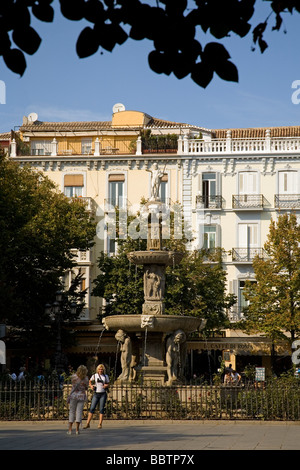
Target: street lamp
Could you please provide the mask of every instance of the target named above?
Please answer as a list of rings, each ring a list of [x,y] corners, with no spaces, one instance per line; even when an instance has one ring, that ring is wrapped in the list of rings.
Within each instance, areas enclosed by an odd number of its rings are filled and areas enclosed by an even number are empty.
[[[46,304],[45,309],[45,313],[50,316],[51,320],[56,322],[57,326],[57,339],[56,343],[55,364],[55,368],[59,375],[61,374],[64,368],[63,364],[65,361],[65,356],[62,352],[61,330],[62,322],[64,322],[63,318],[63,314],[62,305],[64,294],[61,290],[56,293],[56,299],[51,306],[51,304]],[[77,306],[76,302],[72,302],[70,306],[71,315],[75,315],[77,310]]]

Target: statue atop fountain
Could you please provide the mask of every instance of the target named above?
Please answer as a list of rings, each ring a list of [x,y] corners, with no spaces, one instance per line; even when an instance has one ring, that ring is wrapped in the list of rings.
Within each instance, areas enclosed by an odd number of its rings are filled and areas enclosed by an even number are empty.
[[[126,338],[127,350],[124,339],[121,360],[122,364],[122,372],[117,380],[121,382],[128,382],[141,373],[144,381],[150,381],[169,386],[184,377],[184,367],[186,362],[187,348],[186,342],[188,334],[198,329],[203,328],[205,324],[201,318],[165,314],[165,305],[164,298],[167,266],[173,266],[182,260],[183,253],[172,251],[166,251],[162,249],[162,213],[166,206],[159,200],[159,191],[161,179],[164,173],[157,168],[157,164],[154,164],[151,181],[151,196],[144,208],[144,216],[148,218],[147,251],[135,251],[128,254],[128,259],[135,264],[143,266],[144,276],[144,302],[141,314],[131,315],[116,315],[105,317],[103,322],[106,329],[115,331],[122,330],[122,334]],[[134,369],[138,374],[133,371],[128,356],[126,361],[125,356],[133,345],[140,350],[139,363]]]
[[[156,161],[153,165],[153,169],[151,170],[145,170],[151,172],[151,194],[150,201],[156,201],[160,200],[159,195],[159,191],[162,177],[168,173],[165,173],[165,167],[163,171],[159,169],[157,164]]]

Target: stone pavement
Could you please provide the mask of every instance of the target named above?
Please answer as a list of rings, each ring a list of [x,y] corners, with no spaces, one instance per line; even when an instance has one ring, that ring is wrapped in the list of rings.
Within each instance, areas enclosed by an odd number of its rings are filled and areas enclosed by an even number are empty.
[[[300,422],[265,422],[243,421],[179,421],[141,420],[123,421],[104,420],[103,428],[98,430],[96,421],[92,421],[90,429],[80,431],[80,435],[76,436],[74,430],[71,436],[66,433],[68,425],[66,421],[32,422],[10,421],[0,421],[0,450],[98,450],[105,451],[105,455],[112,455],[117,456],[124,451],[137,455],[144,450],[156,454],[165,451],[182,454],[192,454],[187,451],[220,450],[300,450]]]

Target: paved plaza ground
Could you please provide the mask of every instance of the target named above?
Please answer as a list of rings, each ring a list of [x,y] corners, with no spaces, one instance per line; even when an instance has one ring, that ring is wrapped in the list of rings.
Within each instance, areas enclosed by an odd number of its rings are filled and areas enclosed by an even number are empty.
[[[154,420],[142,421],[123,421],[106,420],[101,430],[97,429],[97,422],[93,421],[90,429],[80,430],[80,435],[76,436],[74,431],[72,435],[67,435],[67,421],[31,422],[12,421],[8,422],[0,422],[0,450],[99,450],[104,451],[104,455],[117,457],[123,453],[137,456],[146,452],[154,455],[163,454],[169,451],[173,454],[192,455],[192,451],[241,450],[300,450],[300,422],[271,422],[237,421],[161,421]]]

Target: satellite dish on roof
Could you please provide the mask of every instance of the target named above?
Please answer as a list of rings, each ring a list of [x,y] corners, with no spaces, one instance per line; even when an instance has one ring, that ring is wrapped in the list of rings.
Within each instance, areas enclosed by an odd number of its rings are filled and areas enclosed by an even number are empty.
[[[116,103],[113,107],[113,113],[116,113],[121,111],[125,111],[125,106],[121,103]]]
[[[37,113],[33,112],[29,114],[28,117],[28,122],[35,122],[38,118],[38,117]]]

